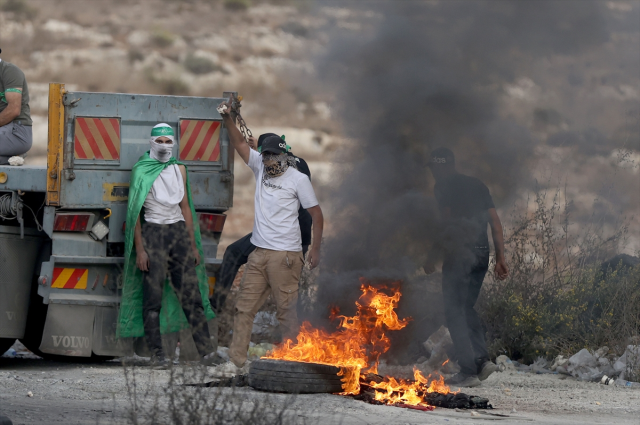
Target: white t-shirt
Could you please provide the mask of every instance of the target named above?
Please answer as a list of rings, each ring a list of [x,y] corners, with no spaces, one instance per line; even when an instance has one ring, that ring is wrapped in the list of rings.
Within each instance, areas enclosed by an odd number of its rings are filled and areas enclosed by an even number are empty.
[[[185,221],[179,204],[184,197],[184,182],[180,171],[178,165],[173,164],[166,167],[155,180],[147,196],[143,205],[145,209],[144,215],[145,221],[157,224],[171,224],[181,221]]]
[[[256,176],[255,213],[253,232],[251,243],[257,247],[279,251],[289,251],[298,252],[302,251],[301,238],[298,216],[300,205],[306,209],[319,205],[308,177],[291,166],[286,172],[277,177],[263,179],[265,172],[261,154],[251,149],[248,164]]]

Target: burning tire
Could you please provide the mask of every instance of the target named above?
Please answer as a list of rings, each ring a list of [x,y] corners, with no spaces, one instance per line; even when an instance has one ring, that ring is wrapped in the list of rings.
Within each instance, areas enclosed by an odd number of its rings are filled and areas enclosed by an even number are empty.
[[[255,389],[273,392],[295,393],[299,394],[306,393],[337,393],[342,391],[342,381],[338,373],[340,369],[334,366],[322,364],[288,361],[272,359],[260,359],[251,363],[249,374],[249,385]]]

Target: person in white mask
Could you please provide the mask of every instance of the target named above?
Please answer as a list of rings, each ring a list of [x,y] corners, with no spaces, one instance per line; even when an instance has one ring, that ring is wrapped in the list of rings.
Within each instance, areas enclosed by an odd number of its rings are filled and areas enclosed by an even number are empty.
[[[151,149],[141,157],[133,167],[130,188],[126,230],[124,283],[118,332],[120,337],[145,336],[154,363],[167,364],[171,363],[162,349],[160,314],[166,319],[163,323],[162,333],[175,332],[189,325],[198,351],[205,362],[210,355],[210,341],[207,321],[215,316],[208,300],[208,287],[206,271],[201,263],[202,251],[199,229],[194,224],[196,216],[191,197],[186,167],[177,161],[172,155],[174,144],[174,133],[171,126],[162,122],[152,129],[150,141]],[[171,280],[167,284],[167,274]]]

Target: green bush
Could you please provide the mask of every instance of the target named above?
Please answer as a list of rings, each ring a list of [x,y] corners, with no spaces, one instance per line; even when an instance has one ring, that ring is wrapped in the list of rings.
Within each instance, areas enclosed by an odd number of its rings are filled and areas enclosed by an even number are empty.
[[[500,282],[490,277],[484,287],[477,307],[486,324],[489,349],[494,356],[502,354],[529,362],[540,356],[550,358],[558,354],[571,355],[583,348],[595,349],[606,346],[618,355],[622,354],[630,338],[640,334],[640,265],[628,270],[619,265],[610,270],[602,270],[600,263],[611,253],[626,234],[626,225],[619,225],[617,233],[605,238],[601,230],[593,230],[594,226],[583,226],[590,231],[574,237],[569,230],[569,208],[562,209],[558,203],[559,191],[554,196],[551,207],[547,206],[547,193],[536,193],[534,213],[512,220],[516,225],[507,232],[505,242],[510,274],[506,281]]]
[[[16,18],[25,19],[31,20],[37,16],[37,9],[33,8],[27,4],[26,0],[5,0],[0,2],[0,10],[13,13]]]
[[[189,95],[189,87],[183,80],[178,77],[162,79],[156,81],[161,88],[163,94],[170,95]]]
[[[175,42],[176,36],[172,33],[166,30],[162,29],[155,29],[151,34],[151,40],[153,44],[157,47],[161,48],[165,48],[171,46]]]
[[[226,9],[239,11],[248,9],[251,5],[251,1],[249,0],[224,0],[224,6]]]
[[[194,74],[207,74],[217,69],[216,64],[208,58],[197,56],[190,54],[185,58],[184,65],[186,69]]]

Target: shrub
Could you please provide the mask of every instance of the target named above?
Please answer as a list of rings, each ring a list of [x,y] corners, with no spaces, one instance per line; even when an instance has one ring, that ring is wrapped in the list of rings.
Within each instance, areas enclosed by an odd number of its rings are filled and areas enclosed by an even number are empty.
[[[628,228],[623,224],[619,224],[615,233],[605,239],[602,229],[595,226],[584,226],[588,231],[580,235],[571,235],[568,205],[561,209],[558,190],[553,196],[551,207],[546,206],[548,192],[538,192],[535,196],[535,211],[531,214],[519,217],[512,221],[516,224],[507,233],[505,242],[510,272],[509,279],[501,283],[489,275],[478,304],[478,309],[486,324],[489,348],[493,356],[505,354],[513,358],[531,361],[540,356],[551,357],[561,353],[571,355],[583,348],[596,349],[606,345],[618,355],[622,354],[630,337],[640,334],[640,266],[629,269],[620,265],[604,270],[599,265],[625,237]]]
[[[144,53],[140,50],[133,48],[128,50],[128,59],[130,63],[133,63],[137,61],[142,61],[144,58]]]
[[[6,0],[4,1],[0,1],[0,9],[5,12],[9,12],[13,13],[16,18],[25,19],[29,20],[34,19],[37,15],[37,9],[33,8],[27,4],[26,0]]]
[[[224,3],[224,7],[229,10],[241,11],[244,10],[248,9],[251,5],[251,1],[249,0],[225,0]]]
[[[300,411],[296,403],[297,396],[265,393],[256,393],[251,397],[244,388],[208,387],[211,378],[206,367],[194,365],[172,365],[168,371],[153,371],[146,367],[139,368],[132,364],[124,364],[125,388],[129,405],[126,411],[126,423],[136,425],[165,423],[199,425],[246,425],[253,424],[276,425],[287,425],[297,423]],[[302,423],[317,424],[318,420],[312,418]],[[304,406],[305,416],[314,410]]]
[[[155,29],[151,34],[151,40],[153,44],[157,47],[161,48],[165,48],[171,46],[175,42],[176,36],[172,33],[166,30],[162,29]]]
[[[186,69],[194,74],[206,74],[211,72],[217,69],[217,67],[213,61],[207,58],[190,54],[186,58],[184,62],[184,66]]]
[[[163,93],[169,95],[189,95],[189,87],[183,80],[178,77],[171,78],[161,79],[157,81]]]

